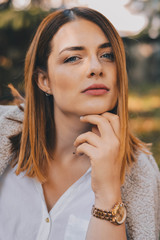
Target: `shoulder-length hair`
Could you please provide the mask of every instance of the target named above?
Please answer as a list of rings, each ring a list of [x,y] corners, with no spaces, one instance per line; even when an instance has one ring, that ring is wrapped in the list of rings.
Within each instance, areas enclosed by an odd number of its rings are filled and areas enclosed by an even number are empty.
[[[55,146],[55,138],[54,111],[54,101],[53,96],[46,97],[44,92],[39,89],[37,82],[39,69],[47,72],[47,63],[51,50],[51,40],[60,28],[65,24],[69,22],[74,21],[78,18],[85,19],[94,23],[100,27],[108,39],[111,44],[117,69],[117,76],[118,98],[116,109],[116,111],[119,116],[121,129],[120,146],[120,158],[122,159],[121,178],[121,182],[124,183],[125,170],[135,162],[137,158],[137,154],[139,151],[144,149],[144,144],[130,133],[128,126],[128,81],[127,77],[125,53],[123,43],[121,38],[114,27],[108,19],[100,13],[92,9],[80,7],[76,7],[70,9],[58,10],[48,15],[40,24],[27,53],[25,61],[25,92],[26,90],[24,117],[23,128],[21,138],[21,141],[19,137],[19,146],[20,146],[16,152],[14,159],[14,163],[17,164],[16,175],[20,174],[20,172],[25,171],[27,176],[32,177],[37,177],[40,182],[45,182],[47,179],[47,170],[49,166]]]

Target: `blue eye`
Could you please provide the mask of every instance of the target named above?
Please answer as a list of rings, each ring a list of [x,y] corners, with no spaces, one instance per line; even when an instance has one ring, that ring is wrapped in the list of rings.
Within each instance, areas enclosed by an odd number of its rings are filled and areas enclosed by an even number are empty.
[[[75,56],[73,56],[69,58],[64,61],[64,63],[73,62],[77,61],[78,59],[79,61],[79,57]]]
[[[114,61],[114,57],[113,53],[106,53],[102,55],[101,58],[106,58],[112,61]]]

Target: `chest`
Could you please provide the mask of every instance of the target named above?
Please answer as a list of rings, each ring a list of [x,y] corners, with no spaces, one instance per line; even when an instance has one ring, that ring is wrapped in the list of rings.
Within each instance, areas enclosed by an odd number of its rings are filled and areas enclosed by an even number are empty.
[[[54,172],[47,182],[42,185],[44,196],[46,203],[48,211],[49,212],[60,198],[61,196],[85,174],[86,170],[85,168],[84,170],[78,171],[68,171],[63,170]]]
[[[47,206],[48,212],[51,210],[58,200],[67,190],[71,185],[73,184],[68,182],[62,183],[64,182],[59,182],[58,184],[54,183],[47,183],[43,184],[43,190],[45,201]]]

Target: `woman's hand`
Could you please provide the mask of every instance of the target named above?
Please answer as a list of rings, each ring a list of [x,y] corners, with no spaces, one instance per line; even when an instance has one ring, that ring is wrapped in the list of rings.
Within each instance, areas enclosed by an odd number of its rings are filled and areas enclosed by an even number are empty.
[[[92,182],[92,188],[95,194],[96,199],[104,199],[106,203],[106,201],[114,203],[113,201],[120,200],[121,195],[120,192],[120,174],[122,159],[119,159],[120,141],[120,126],[119,117],[114,114],[107,112],[101,115],[87,115],[80,118],[81,121],[89,123],[93,125],[92,131],[84,133],[77,137],[73,145],[76,147],[76,154],[83,153],[87,155],[90,158],[92,170],[91,174]]]

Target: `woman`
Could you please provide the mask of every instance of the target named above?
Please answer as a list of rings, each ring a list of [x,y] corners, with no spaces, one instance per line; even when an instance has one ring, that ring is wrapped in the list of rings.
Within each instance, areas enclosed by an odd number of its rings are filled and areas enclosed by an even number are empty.
[[[9,109],[1,118],[1,175],[0,218],[0,239],[63,239],[67,240],[78,239],[82,240],[107,239],[158,239],[159,222],[159,206],[158,201],[160,180],[158,167],[142,142],[133,136],[128,128],[127,89],[127,78],[124,47],[121,39],[112,24],[101,14],[89,8],[73,8],[68,10],[60,10],[50,14],[41,23],[27,53],[25,64],[25,82],[26,94],[23,121],[23,112],[17,108]],[[7,166],[10,160],[14,163],[14,167]],[[8,153],[11,147],[11,155]]]

